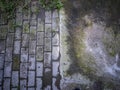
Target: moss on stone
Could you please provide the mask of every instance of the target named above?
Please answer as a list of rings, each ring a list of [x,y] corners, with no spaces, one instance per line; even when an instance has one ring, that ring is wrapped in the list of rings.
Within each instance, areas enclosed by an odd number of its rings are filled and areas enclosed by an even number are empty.
[[[19,55],[13,55],[13,70],[19,70],[19,69],[20,65],[19,67],[20,63],[20,59]]]

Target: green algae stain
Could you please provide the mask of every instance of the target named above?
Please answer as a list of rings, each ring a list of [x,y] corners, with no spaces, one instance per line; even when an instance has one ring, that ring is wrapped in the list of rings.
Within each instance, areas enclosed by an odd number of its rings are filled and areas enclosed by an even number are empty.
[[[20,59],[19,55],[13,55],[13,70],[19,70],[19,69],[20,65],[19,67],[20,63]]]

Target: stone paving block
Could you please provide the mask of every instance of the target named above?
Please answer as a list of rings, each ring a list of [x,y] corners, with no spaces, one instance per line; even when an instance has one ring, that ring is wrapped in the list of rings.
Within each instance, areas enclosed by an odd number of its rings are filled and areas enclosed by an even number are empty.
[[[4,77],[11,77],[12,67],[12,62],[5,62],[4,71]]]
[[[30,29],[30,39],[36,39],[36,26],[31,26]]]
[[[45,38],[45,42],[44,51],[51,51],[51,38]]]
[[[44,67],[51,67],[51,52],[44,52]]]
[[[36,90],[42,90],[42,79],[40,78],[36,78]]]
[[[28,47],[29,45],[29,35],[27,34],[22,34],[22,47]]]
[[[31,19],[37,19],[37,14],[35,13],[31,13]]]
[[[59,58],[60,53],[59,52],[59,46],[53,46],[52,49],[52,60],[58,60]]]
[[[30,9],[29,8],[31,7],[27,6],[30,7],[24,10],[23,11],[23,19],[25,20],[29,20],[30,18]]]
[[[4,61],[4,54],[0,54],[0,69],[3,69]]]
[[[44,32],[37,32],[37,45],[43,45],[44,43],[43,44],[44,38]]]
[[[12,87],[18,87],[19,81],[19,72],[17,71],[12,71]]]
[[[27,63],[21,63],[20,66],[20,78],[27,78],[27,74],[28,76],[27,71]]]
[[[24,20],[23,23],[23,33],[29,33],[29,25],[30,27],[29,22],[28,20]]]
[[[6,50],[5,57],[5,61],[12,61],[12,52],[13,48],[11,47],[7,47]]]
[[[59,18],[57,17],[55,18],[53,18],[52,21],[52,31],[59,31]]]
[[[21,41],[17,40],[18,41],[14,41],[14,54],[20,54],[20,49]]]
[[[16,25],[15,20],[16,19],[10,19],[12,20],[8,20],[8,30],[10,33],[14,33],[15,29],[14,28],[15,23]]]
[[[5,40],[0,40],[0,53],[5,53]]]
[[[20,55],[18,54],[19,55],[15,54],[13,56],[13,64],[12,62],[13,66],[12,64],[12,70],[17,71],[21,70],[20,69]]]
[[[35,86],[35,71],[29,71],[28,74],[28,86]]]
[[[45,11],[45,23],[51,23],[52,19],[51,21],[52,17],[51,11]]]
[[[28,88],[28,90],[35,90],[35,88]]]
[[[38,18],[37,29],[37,31],[44,31],[44,21],[42,19]]]
[[[57,32],[52,32],[52,45],[59,45],[59,33]]]
[[[50,85],[49,85],[45,87],[44,90],[51,90],[52,89]]]
[[[52,27],[51,28],[51,24],[45,24],[45,37],[51,38],[51,33],[52,35],[51,31]]]
[[[35,70],[35,63],[36,59],[35,61],[35,55],[29,55],[29,63],[28,64],[29,70]]]
[[[18,90],[18,88],[13,88],[10,90]]]
[[[47,68],[45,68],[43,80],[43,86],[45,90],[50,90],[52,90],[47,88],[50,86],[51,89],[52,80],[52,73],[51,69]],[[46,88],[47,89],[45,89],[45,88]]]
[[[36,76],[39,77],[43,76],[43,63],[41,62],[37,62],[36,66],[37,64],[36,71]]]
[[[7,19],[5,17],[5,13],[1,12],[3,13],[0,13],[0,25],[3,25],[7,23]]]
[[[27,62],[28,60],[28,48],[21,48],[21,60],[19,61],[23,62]]]
[[[10,78],[5,78],[4,81],[3,86],[3,90],[10,90]]]
[[[35,54],[36,50],[36,41],[30,41],[29,44],[29,54]]]
[[[0,85],[2,85],[3,77],[3,70],[0,70]]]
[[[16,40],[21,39],[21,37],[22,29],[20,27],[16,27],[15,32],[15,38]]]
[[[53,76],[57,76],[59,73],[59,62],[52,62],[52,67],[53,71],[52,69],[52,74]]]
[[[12,46],[13,46],[14,34],[15,33],[8,33],[7,38],[7,46],[6,44],[7,47]]]
[[[56,86],[56,82],[57,82],[56,78],[53,78],[52,81],[52,86],[53,90],[61,90]]]
[[[5,25],[1,26],[0,27],[0,39],[6,39],[7,31],[8,31],[8,27]]]
[[[16,25],[20,25],[21,27],[22,23],[22,13],[18,12],[17,14],[16,12]]]
[[[16,12],[21,13],[22,13],[22,8],[19,4],[16,8]]]
[[[54,10],[52,14],[52,18],[60,17],[59,16],[59,11],[58,10]]]
[[[43,46],[37,46],[36,55],[36,60],[38,61],[42,61],[43,59]]]
[[[27,86],[27,80],[20,80],[20,90],[27,90],[26,84]]]
[[[37,13],[38,9],[37,4],[38,6],[38,2],[37,1],[33,1],[32,3],[31,1],[31,12]]]
[[[37,20],[30,20],[30,25],[33,26],[37,26]]]

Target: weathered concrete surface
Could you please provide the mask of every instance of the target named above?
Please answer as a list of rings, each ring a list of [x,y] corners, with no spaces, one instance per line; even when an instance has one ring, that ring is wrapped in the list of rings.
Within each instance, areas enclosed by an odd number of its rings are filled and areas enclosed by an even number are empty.
[[[112,9],[109,13],[110,8],[106,5],[108,4],[103,4],[104,1],[99,2],[99,1],[94,2],[96,1],[93,0],[90,2],[86,0],[78,0],[74,1],[70,0],[69,2],[66,0],[65,3],[65,7],[60,13],[61,17],[60,18],[61,22],[60,24],[61,36],[60,41],[61,39],[61,44],[60,42],[61,48],[60,47],[61,54],[60,67],[62,79],[61,82],[61,88],[68,90],[66,89],[72,90],[78,87],[84,90],[96,90],[111,89],[109,90],[119,89],[118,84],[119,86],[119,79],[120,81],[119,72],[120,72],[119,65],[120,40],[119,21],[120,17],[116,16],[120,14],[116,13]],[[105,3],[109,3],[110,6],[112,2],[112,1],[107,2],[106,0]],[[116,9],[118,5],[117,3],[113,3],[113,5],[117,5],[115,7]],[[112,17],[110,16],[114,16],[114,18]]]

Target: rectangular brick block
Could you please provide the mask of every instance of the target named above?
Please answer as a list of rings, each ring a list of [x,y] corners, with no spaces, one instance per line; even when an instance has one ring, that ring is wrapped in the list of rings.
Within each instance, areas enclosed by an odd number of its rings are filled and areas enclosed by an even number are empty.
[[[59,41],[60,43],[59,38],[59,33],[57,32],[52,32],[52,45],[59,45]]]
[[[0,53],[5,53],[5,40],[1,40],[0,43]]]
[[[29,55],[29,63],[28,64],[29,70],[35,70],[35,63],[36,59],[35,61],[35,55]]]
[[[5,62],[4,71],[4,77],[11,77],[12,67],[12,62]]]
[[[37,31],[44,31],[44,21],[42,19],[38,18]]]
[[[51,51],[51,38],[45,38],[45,44],[44,51]]]
[[[16,13],[16,25],[22,25],[22,13]]]
[[[36,90],[42,90],[42,79],[40,78],[36,78]]]
[[[51,69],[47,68],[45,68],[43,80],[43,86],[45,90],[51,90],[52,80],[52,73]]]
[[[3,90],[10,90],[10,78],[5,78],[4,81],[3,86]]]
[[[58,55],[60,55],[59,46],[53,46],[52,49],[52,60],[58,60],[60,56]]]
[[[6,47],[13,46],[14,34],[15,33],[8,33],[7,37],[7,41],[6,44],[7,42],[6,46],[8,46]]]
[[[29,33],[29,28],[30,24],[28,20],[24,20],[23,23],[23,33]]]
[[[28,86],[35,86],[35,71],[29,71],[28,74]]]
[[[20,46],[21,48],[20,44],[21,46],[21,41],[17,40],[18,41],[14,41],[14,54],[20,54]]]
[[[19,55],[15,54],[14,53],[13,57],[12,70],[17,71],[21,70],[20,69],[20,55],[18,54]]]
[[[2,85],[3,77],[3,70],[0,70],[0,85]]]
[[[27,90],[27,80],[20,80],[20,90]]]
[[[19,72],[17,71],[13,71],[12,74],[12,87],[17,87],[19,83]]]
[[[44,38],[44,32],[37,32],[37,45],[43,45],[44,43],[43,44]]]
[[[29,54],[35,54],[36,50],[36,41],[30,41],[29,44]]]
[[[59,73],[59,62],[53,62],[52,65],[52,74],[53,76],[57,76]]]
[[[15,38],[16,40],[21,39],[21,37],[22,29],[20,27],[16,27],[15,34]]]
[[[45,14],[45,23],[51,23],[52,16],[51,11],[46,11]]]
[[[51,67],[51,52],[45,52],[44,55],[44,67]]]
[[[30,26],[30,39],[36,39],[36,26]]]
[[[50,38],[51,36],[51,30],[52,32],[51,28],[52,30],[51,24],[45,24],[45,37],[46,37]]]
[[[27,78],[27,74],[28,76],[27,71],[27,63],[21,63],[20,66],[20,78]]]
[[[37,62],[38,61],[43,61],[43,46],[37,46],[36,55]]]
[[[43,63],[41,62],[37,62],[36,72],[36,76],[39,77],[43,76]]]
[[[4,54],[0,54],[0,69],[3,69],[4,61]]]
[[[7,47],[6,50],[5,57],[5,61],[12,61],[12,52],[13,48],[11,47]]]
[[[27,34],[22,34],[22,47],[28,47],[29,45],[29,35]]]
[[[21,62],[27,62],[28,60],[28,48],[21,48]]]

